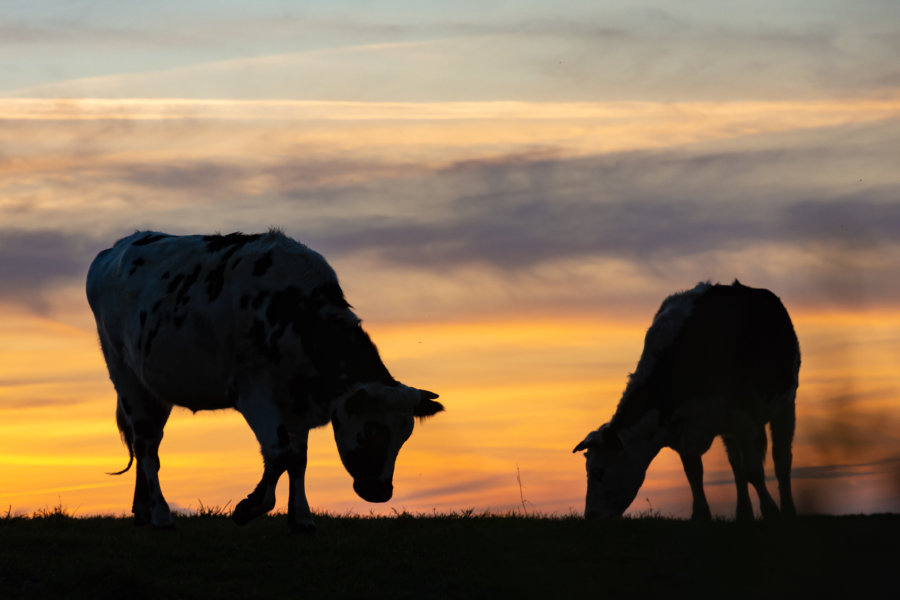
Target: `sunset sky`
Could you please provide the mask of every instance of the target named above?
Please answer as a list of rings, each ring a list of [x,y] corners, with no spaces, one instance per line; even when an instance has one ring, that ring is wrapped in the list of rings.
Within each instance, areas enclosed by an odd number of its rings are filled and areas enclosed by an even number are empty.
[[[793,471],[799,511],[839,513],[900,511],[900,3],[893,0],[789,0],[748,2],[518,1],[151,2],[0,0],[0,508],[21,514],[61,504],[80,515],[130,512],[133,475],[107,476],[128,461],[114,422],[115,401],[84,292],[84,276],[95,253],[139,228],[177,233],[254,232],[277,227],[326,256],[392,374],[404,383],[438,392],[448,411],[418,425],[398,460],[393,501],[370,505],[355,496],[327,426],[312,433],[306,491],[314,510],[336,513],[477,511],[582,512],[585,488],[584,459],[570,452],[586,433],[608,420],[641,353],[644,333],[664,297],[707,280],[769,288],[781,298],[794,320],[803,353]],[[233,505],[251,491],[262,470],[254,435],[235,411],[197,414],[175,409],[162,444],[160,481],[172,508]],[[661,453],[630,511],[690,516],[689,489],[675,453]],[[705,457],[707,489],[715,515],[733,516],[735,493],[723,448],[718,441]],[[286,507],[287,489],[281,482],[278,508]]]

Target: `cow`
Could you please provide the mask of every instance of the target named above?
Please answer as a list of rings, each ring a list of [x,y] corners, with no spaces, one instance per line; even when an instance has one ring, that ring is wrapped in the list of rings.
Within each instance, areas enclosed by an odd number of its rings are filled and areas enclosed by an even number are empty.
[[[747,483],[755,486],[763,518],[778,516],[779,510],[765,486],[764,461],[767,443],[765,424],[770,426],[773,456],[783,516],[796,515],[791,493],[791,447],[795,424],[795,401],[800,363],[799,345],[790,317],[778,297],[768,290],[746,287],[736,280],[731,286],[700,283],[693,289],[669,296],[661,305],[646,335],[642,354],[610,421],[586,436],[572,452],[586,451],[587,490],[584,517],[619,517],[635,498],[651,462],[664,446],[678,452],[693,495],[692,519],[705,520],[712,518],[703,487],[702,457],[717,435],[723,439],[737,488],[737,520],[754,519]]]
[[[97,324],[101,348],[117,397],[116,420],[130,457],[122,475],[137,461],[133,508],[135,525],[150,523],[156,528],[172,528],[172,515],[160,489],[158,449],[173,405],[196,411],[234,408],[244,417],[260,444],[264,464],[263,475],[255,489],[234,508],[233,520],[240,525],[274,508],[276,483],[286,470],[289,478],[288,522],[293,531],[315,531],[304,485],[309,430],[331,422],[340,458],[353,480],[353,490],[368,502],[385,502],[393,496],[392,476],[399,450],[412,433],[415,417],[425,418],[444,410],[434,393],[401,384],[392,377],[347,301],[332,268],[321,255],[275,229],[263,234],[194,235],[180,236],[142,230],[122,239],[96,256],[87,273],[86,294]]]

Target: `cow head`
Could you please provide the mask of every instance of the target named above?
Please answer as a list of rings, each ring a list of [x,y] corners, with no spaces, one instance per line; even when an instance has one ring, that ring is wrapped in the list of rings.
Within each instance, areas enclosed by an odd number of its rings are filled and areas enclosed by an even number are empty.
[[[629,506],[637,494],[644,479],[646,467],[634,459],[623,444],[619,434],[606,424],[591,433],[574,448],[573,452],[585,450],[587,478],[587,487],[585,513],[585,518],[610,518],[620,516]]]
[[[392,478],[396,459],[401,447],[411,434],[414,426],[414,417],[425,418],[443,410],[443,406],[434,400],[439,395],[400,384],[370,383],[356,386],[348,393],[342,396],[335,402],[331,415],[334,434],[340,457],[347,471],[354,479],[353,489],[360,497],[369,502],[384,502],[390,499],[393,491]]]

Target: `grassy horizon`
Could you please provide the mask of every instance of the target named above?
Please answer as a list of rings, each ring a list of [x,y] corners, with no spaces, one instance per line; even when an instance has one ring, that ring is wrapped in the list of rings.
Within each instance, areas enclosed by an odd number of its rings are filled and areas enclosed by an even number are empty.
[[[466,511],[415,515],[403,512],[388,516],[315,514],[319,530],[315,535],[289,535],[285,515],[264,516],[241,528],[233,524],[225,507],[206,507],[192,515],[180,514],[173,532],[134,527],[128,517],[76,516],[59,506],[27,516],[0,515],[0,594],[5,598],[65,597],[196,598],[532,598],[581,596],[626,597],[680,594],[739,597],[895,597],[898,585],[894,571],[899,558],[900,515],[804,516],[792,521],[759,521],[743,523],[719,519],[704,524],[654,515],[588,523],[576,515],[489,514]]]

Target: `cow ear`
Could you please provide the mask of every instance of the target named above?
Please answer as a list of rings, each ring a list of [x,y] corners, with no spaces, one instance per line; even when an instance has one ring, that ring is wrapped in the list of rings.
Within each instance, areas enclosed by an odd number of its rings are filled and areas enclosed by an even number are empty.
[[[603,429],[602,428],[588,434],[572,451],[574,453],[588,449],[600,443]]]
[[[424,390],[419,390],[420,396],[420,400],[415,406],[413,410],[413,416],[422,418],[431,416],[445,410],[442,404],[433,400],[440,396],[432,392]]]

